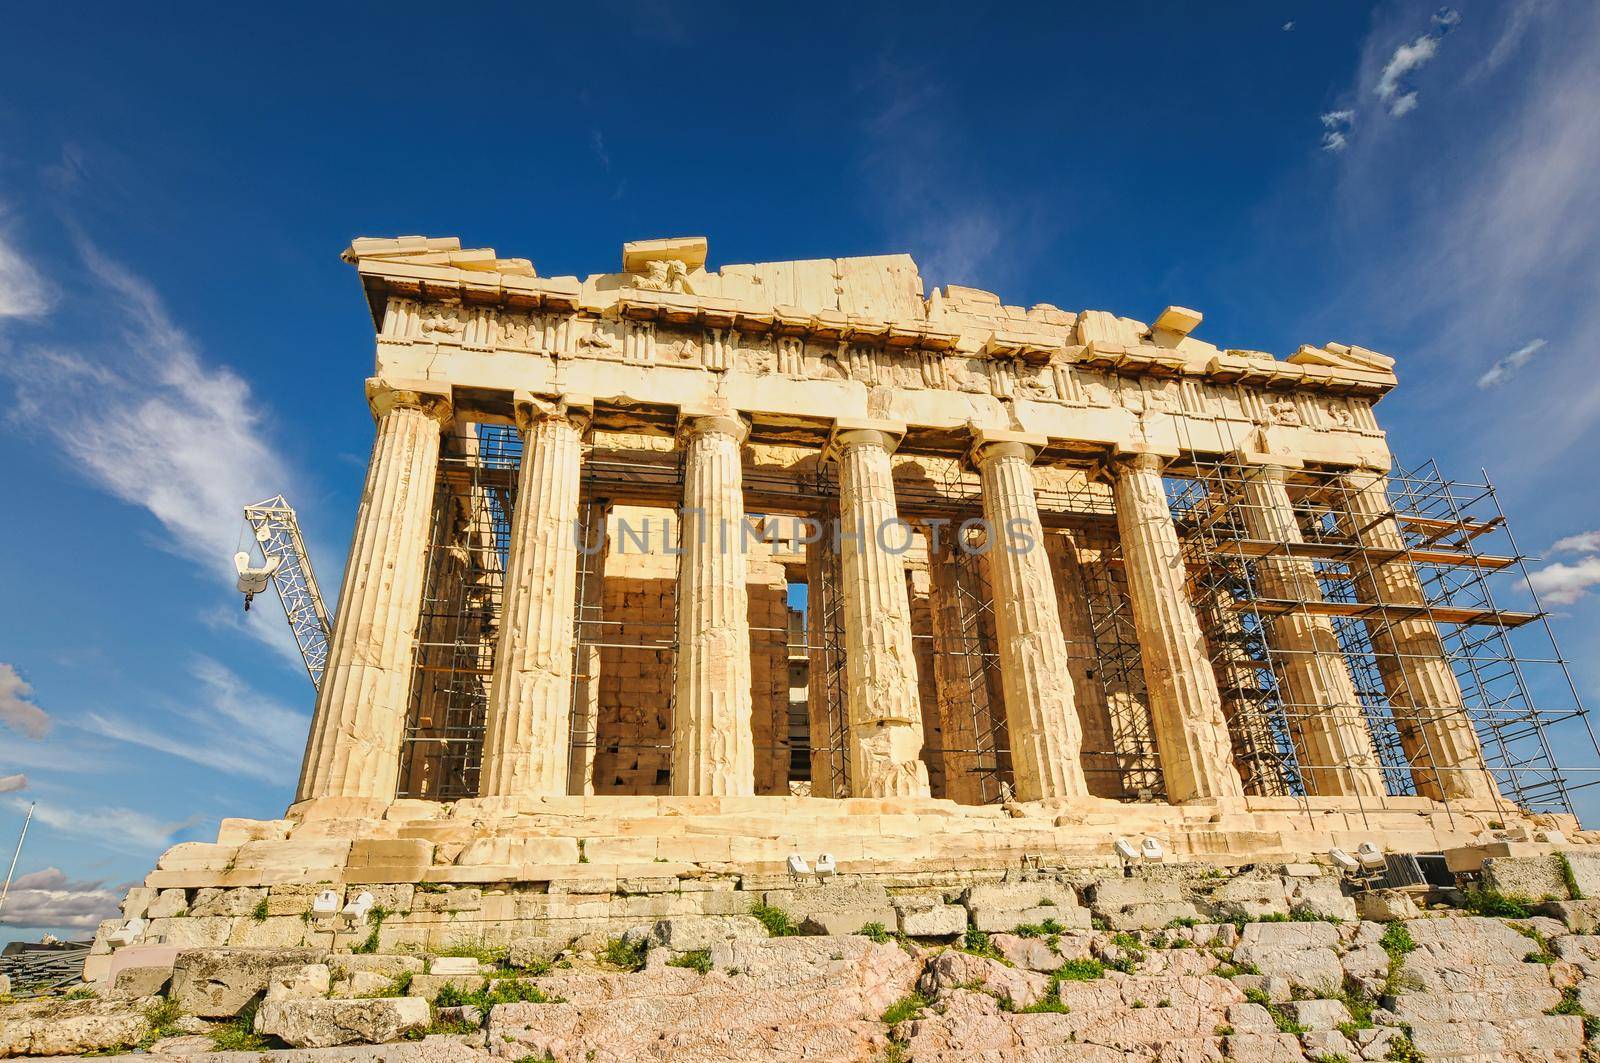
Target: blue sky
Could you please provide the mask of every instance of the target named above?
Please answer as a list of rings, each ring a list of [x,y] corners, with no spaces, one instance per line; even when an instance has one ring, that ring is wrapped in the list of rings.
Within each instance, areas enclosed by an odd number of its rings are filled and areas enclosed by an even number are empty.
[[[229,572],[244,503],[284,491],[299,508],[324,588],[336,588],[371,432],[359,385],[371,362],[371,329],[355,278],[336,256],[353,235],[443,234],[533,260],[543,276],[615,269],[623,240],[704,233],[716,263],[911,251],[929,284],[964,283],[1001,292],[1009,303],[1109,309],[1143,319],[1174,302],[1204,311],[1203,339],[1286,354],[1303,342],[1352,341],[1396,356],[1403,386],[1378,408],[1397,454],[1466,474],[1489,468],[1555,610],[1583,694],[1600,703],[1600,509],[1589,471],[1600,419],[1600,9],[1583,1],[1544,3],[1127,5],[814,7],[775,18],[741,7],[622,3],[543,11],[531,5],[287,5],[236,11],[214,5],[24,5],[9,12],[0,52],[0,478],[0,587],[0,843],[9,848],[27,798],[41,802],[8,919],[27,929],[87,924],[172,841],[213,837],[218,816],[276,816],[289,801],[312,697],[274,603],[242,618]]]

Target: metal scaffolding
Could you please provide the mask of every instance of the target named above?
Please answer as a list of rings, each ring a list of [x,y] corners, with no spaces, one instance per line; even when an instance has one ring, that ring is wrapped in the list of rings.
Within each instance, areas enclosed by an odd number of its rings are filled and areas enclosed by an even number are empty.
[[[1273,534],[1265,505],[1246,488],[1258,470],[1232,461],[1194,461],[1172,469],[1165,482],[1185,554],[1190,594],[1199,611],[1241,772],[1251,794],[1316,796],[1314,778],[1349,766],[1318,762],[1301,736],[1329,707],[1296,699],[1288,679],[1296,653],[1343,657],[1388,795],[1417,795],[1419,773],[1432,761],[1427,735],[1443,716],[1465,717],[1478,736],[1487,770],[1503,798],[1530,810],[1572,812],[1571,792],[1600,779],[1573,784],[1557,765],[1550,737],[1551,729],[1570,723],[1590,749],[1600,754],[1575,687],[1536,598],[1492,484],[1447,480],[1432,461],[1411,470],[1397,468],[1359,500],[1360,483],[1344,472],[1295,469],[1285,476],[1295,527]],[[1443,661],[1461,695],[1443,697],[1414,688],[1419,669]],[[1309,649],[1280,633],[1289,620],[1334,634],[1336,652]],[[1491,583],[1501,573],[1508,593],[1525,593],[1535,606],[1530,612],[1497,606]],[[1395,586],[1417,588],[1414,594],[1391,592]],[[1387,493],[1374,509],[1373,490]]]

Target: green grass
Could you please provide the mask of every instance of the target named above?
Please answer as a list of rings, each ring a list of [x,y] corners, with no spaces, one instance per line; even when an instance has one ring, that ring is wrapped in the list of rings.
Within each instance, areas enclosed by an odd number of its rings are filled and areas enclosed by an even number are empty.
[[[437,957],[464,957],[473,958],[484,964],[495,966],[503,965],[508,949],[503,946],[494,946],[478,938],[478,940],[460,940],[429,950]]]
[[[883,944],[892,940],[892,936],[882,922],[870,922],[856,932],[858,936],[864,936],[876,943]]]
[[[969,927],[955,947],[960,951],[1009,964],[991,941],[988,934],[973,928]]]
[[[374,954],[378,948],[381,927],[385,919],[391,914],[389,910],[382,906],[374,906],[367,915],[371,926],[370,932],[365,940],[351,949],[352,953],[361,954]]]
[[[707,974],[713,968],[709,949],[690,950],[668,961],[668,966],[690,969],[702,975]]]
[[[252,910],[251,917],[255,922],[264,922],[268,917],[268,900],[264,895],[256,904]]]
[[[645,965],[648,946],[645,940],[641,938],[630,943],[620,938],[609,940],[600,957],[613,966],[630,971],[640,971]]]
[[[414,976],[412,971],[405,971],[395,977],[383,990],[379,992],[377,996],[387,998],[408,996]]]
[[[751,908],[751,914],[762,923],[771,937],[797,936],[800,931],[787,912],[779,908],[759,902]]]
[[[450,984],[442,988],[433,1003],[435,1009],[450,1007],[468,1006],[477,1008],[485,1023],[493,1007],[500,1004],[515,1003],[563,1003],[563,998],[547,994],[531,982],[518,979],[499,979],[477,990],[465,992]],[[469,1032],[473,1028],[469,1026],[464,1030],[433,1030],[430,1032]]]
[[[1564,853],[1556,853],[1559,868],[1565,887],[1571,899],[1576,900],[1583,899],[1583,894],[1577,883],[1576,877],[1568,856]]]
[[[72,989],[65,994],[65,999],[70,1000],[94,999],[97,995],[93,989],[86,985],[80,985]]]
[[[1531,927],[1518,926],[1513,928],[1521,935],[1531,940],[1538,946],[1537,951],[1524,955],[1524,962],[1542,964],[1548,966],[1557,962],[1559,958],[1550,950],[1548,942],[1543,935]]]
[[[1479,885],[1470,888],[1464,892],[1461,906],[1464,910],[1480,916],[1520,919],[1533,917],[1533,901],[1523,896],[1505,893],[1493,887]]]
[[[1383,992],[1387,996],[1396,995],[1410,985],[1402,974],[1404,956],[1415,950],[1416,944],[1407,927],[1402,922],[1391,922],[1386,927],[1379,943],[1388,955],[1389,960]]]
[[[889,1006],[881,1016],[881,1021],[888,1025],[893,1026],[913,1018],[923,1009],[928,1006],[929,1001],[919,993],[914,991]]]
[[[1092,958],[1080,958],[1066,961],[1051,977],[1061,981],[1090,981],[1103,978],[1107,968],[1102,961]]]
[[[578,863],[585,864],[590,862],[586,852],[586,839],[577,839],[577,845],[579,854]]]
[[[1298,1036],[1307,1032],[1307,1028],[1291,1019],[1262,989],[1251,989],[1245,991],[1246,1001],[1262,1006],[1266,1010],[1280,1032]]]
[[[257,1006],[253,1000],[237,1015],[227,1023],[211,1027],[207,1032],[216,1051],[261,1051],[272,1048],[272,1040],[255,1033],[253,1028]]]
[[[1425,1063],[1425,1058],[1406,1035],[1399,1035],[1390,1042],[1390,1047],[1384,1058],[1391,1063]]]

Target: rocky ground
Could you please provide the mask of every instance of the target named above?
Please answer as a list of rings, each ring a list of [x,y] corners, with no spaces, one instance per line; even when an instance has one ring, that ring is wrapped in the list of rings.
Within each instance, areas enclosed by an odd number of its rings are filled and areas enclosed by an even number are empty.
[[[954,898],[895,898],[887,910],[872,891],[845,885],[767,892],[749,915],[673,917],[641,926],[616,939],[522,940],[503,950],[464,944],[452,955],[340,953],[276,949],[199,949],[181,952],[172,968],[131,968],[106,987],[0,1006],[0,1057],[141,1051],[155,1058],[261,1061],[604,1060],[1146,1060],[1151,1061],[1588,1060],[1600,1025],[1600,958],[1591,901],[1547,907],[1561,918],[1530,916],[1493,891],[1465,898],[1482,915],[1443,906],[1420,911],[1404,893],[1344,897],[1334,881],[1241,876],[1222,884],[1205,914],[1163,883],[1113,879],[1096,883],[1083,898],[1058,882],[1030,881],[975,887]]]

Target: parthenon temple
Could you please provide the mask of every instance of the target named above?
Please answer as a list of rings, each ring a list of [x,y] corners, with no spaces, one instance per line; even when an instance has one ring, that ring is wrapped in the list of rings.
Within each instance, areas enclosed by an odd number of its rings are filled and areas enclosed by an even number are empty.
[[[376,366],[365,387],[377,430],[298,791],[298,803],[627,796],[893,798],[915,803],[1194,806],[1234,809],[1490,810],[1561,801],[1561,777],[1519,738],[1514,702],[1476,664],[1537,615],[1495,608],[1484,577],[1520,561],[1477,548],[1502,519],[1464,512],[1482,497],[1432,471],[1397,468],[1373,408],[1396,384],[1393,358],[1344,342],[1302,346],[1284,358],[1200,340],[1201,312],[1169,305],[1148,323],[1097,310],[1009,306],[992,293],[948,284],[929,295],[908,255],[708,266],[704,238],[629,242],[617,273],[541,278],[530,262],[436,238],[356,239],[343,256],[358,271],[376,330]]]

